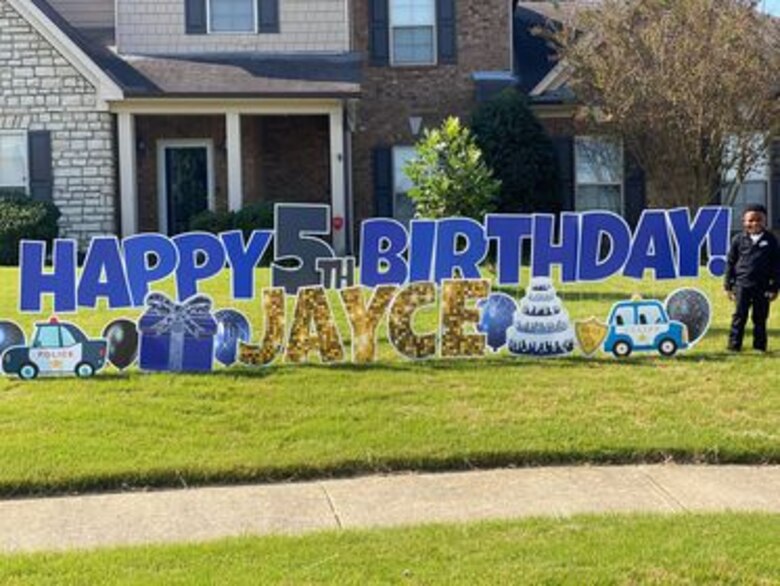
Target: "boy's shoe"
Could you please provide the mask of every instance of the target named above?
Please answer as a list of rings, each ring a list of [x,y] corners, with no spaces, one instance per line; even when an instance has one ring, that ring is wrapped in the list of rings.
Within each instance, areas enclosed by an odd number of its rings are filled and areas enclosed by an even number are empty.
[[[729,345],[727,347],[727,351],[736,353],[741,352],[742,348],[737,346]]]

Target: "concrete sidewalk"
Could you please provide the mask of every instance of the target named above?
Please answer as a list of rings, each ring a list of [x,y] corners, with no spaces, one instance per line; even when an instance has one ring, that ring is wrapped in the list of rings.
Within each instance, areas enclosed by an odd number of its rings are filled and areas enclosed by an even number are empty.
[[[201,541],[241,535],[298,534],[314,531],[394,526],[438,522],[459,522],[539,516],[563,516],[582,513],[757,511],[780,513],[780,466],[757,467],[739,466],[666,466],[590,467],[564,467],[435,474],[409,474],[277,485],[225,487],[40,499],[0,501],[0,552],[55,550],[150,543]]]

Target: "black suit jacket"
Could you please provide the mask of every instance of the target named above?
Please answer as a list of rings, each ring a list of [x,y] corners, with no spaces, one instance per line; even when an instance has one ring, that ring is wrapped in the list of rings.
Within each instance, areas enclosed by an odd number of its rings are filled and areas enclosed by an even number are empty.
[[[727,260],[727,269],[724,282],[726,290],[732,290],[736,287],[751,288],[758,288],[771,292],[777,292],[780,285],[780,247],[776,238],[770,231],[764,231],[760,239],[754,244],[749,235],[745,232],[738,234],[732,240]]]

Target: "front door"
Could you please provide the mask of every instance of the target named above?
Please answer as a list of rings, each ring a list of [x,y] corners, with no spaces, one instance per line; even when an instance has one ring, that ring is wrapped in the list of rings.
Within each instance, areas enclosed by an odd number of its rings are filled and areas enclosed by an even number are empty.
[[[160,191],[162,196],[159,210],[161,231],[170,235],[186,232],[190,229],[190,222],[193,217],[206,210],[213,209],[213,201],[211,173],[211,153],[210,144],[206,142],[172,143],[160,145]]]

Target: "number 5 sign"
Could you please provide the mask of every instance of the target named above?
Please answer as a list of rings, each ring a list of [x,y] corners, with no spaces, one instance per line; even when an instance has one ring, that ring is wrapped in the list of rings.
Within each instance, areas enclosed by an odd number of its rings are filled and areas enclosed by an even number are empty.
[[[281,287],[289,294],[294,294],[302,287],[320,285],[323,281],[321,272],[318,268],[320,259],[334,259],[336,255],[332,247],[319,237],[330,235],[331,222],[329,206],[316,204],[276,204],[274,212],[275,217],[274,260],[272,267],[272,282],[274,287]]]

